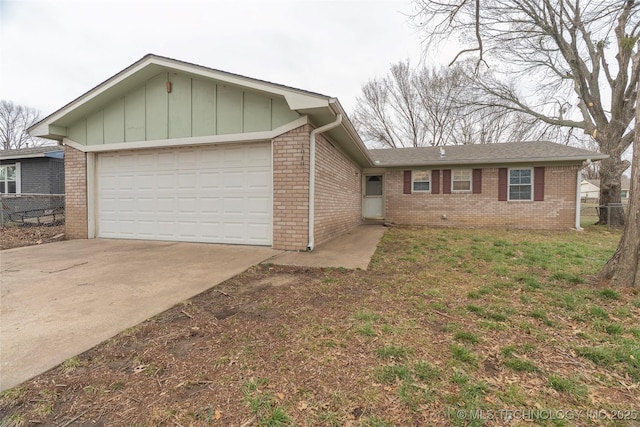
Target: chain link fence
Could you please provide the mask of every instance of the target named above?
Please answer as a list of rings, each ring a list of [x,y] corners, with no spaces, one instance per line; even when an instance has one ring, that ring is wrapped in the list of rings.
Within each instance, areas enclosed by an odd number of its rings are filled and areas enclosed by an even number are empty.
[[[581,222],[584,224],[595,224],[599,219],[601,209],[607,211],[607,218],[610,219],[611,215],[614,211],[620,211],[623,216],[626,216],[628,208],[628,203],[611,203],[607,205],[599,205],[596,200],[593,202],[583,202],[581,205]],[[610,231],[611,225],[610,223],[606,225]]]
[[[56,225],[64,223],[65,198],[64,194],[2,194],[0,197],[1,204],[0,217],[0,226],[4,227],[16,225],[22,226],[39,225]]]

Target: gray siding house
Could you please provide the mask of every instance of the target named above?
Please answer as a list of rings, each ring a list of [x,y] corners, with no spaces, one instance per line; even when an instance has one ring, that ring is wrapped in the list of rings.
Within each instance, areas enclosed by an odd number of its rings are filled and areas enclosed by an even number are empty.
[[[33,216],[42,214],[44,210],[62,209],[64,205],[63,195],[65,191],[64,180],[64,148],[59,146],[47,146],[30,148],[0,151],[0,193],[2,197],[2,206],[3,220],[16,219],[20,216]],[[46,195],[57,195],[60,197],[50,197]]]

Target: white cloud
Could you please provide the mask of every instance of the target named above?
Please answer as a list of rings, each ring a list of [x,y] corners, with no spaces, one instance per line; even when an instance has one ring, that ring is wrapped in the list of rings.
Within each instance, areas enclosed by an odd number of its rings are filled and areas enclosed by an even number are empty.
[[[391,64],[409,58],[417,64],[421,47],[419,37],[409,25],[405,14],[411,11],[410,0],[382,1],[324,1],[320,0],[256,1],[104,1],[0,0],[0,57],[0,97],[28,106],[36,107],[49,114],[147,54],[153,53],[210,67],[338,97],[347,111],[351,111],[362,84],[374,77],[386,74]]]

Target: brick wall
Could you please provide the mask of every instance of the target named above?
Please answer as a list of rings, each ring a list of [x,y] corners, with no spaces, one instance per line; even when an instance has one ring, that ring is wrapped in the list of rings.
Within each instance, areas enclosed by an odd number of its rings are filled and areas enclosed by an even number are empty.
[[[316,245],[335,237],[353,228],[361,223],[362,189],[362,170],[322,136],[318,135],[316,139],[316,175],[315,198],[315,220],[314,239]]]
[[[422,193],[403,194],[403,170],[388,170],[385,175],[385,218],[400,224],[462,227],[502,227],[544,229],[567,229],[575,227],[576,192],[576,177],[578,165],[571,166],[545,166],[544,201],[498,201],[498,168],[482,168],[482,194],[459,193],[442,194],[442,176],[440,180],[441,194]]]
[[[87,180],[86,175],[87,167],[86,154],[69,146],[65,146],[65,239],[84,239],[88,238],[87,209]]]
[[[311,128],[308,124],[273,139],[273,245],[274,249],[291,250],[305,250],[308,243],[308,219],[309,205],[308,201],[309,193],[309,139]]]

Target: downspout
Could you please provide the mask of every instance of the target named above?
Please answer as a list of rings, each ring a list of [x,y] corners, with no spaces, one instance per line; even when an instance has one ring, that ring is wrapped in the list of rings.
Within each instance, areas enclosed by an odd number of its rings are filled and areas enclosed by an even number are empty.
[[[591,159],[587,159],[578,170],[577,173],[577,179],[576,202],[575,225],[576,230],[583,231],[583,229],[580,224],[581,220],[581,188],[582,174],[582,170],[587,167],[592,163]]]
[[[314,225],[315,217],[314,213],[315,207],[315,161],[316,135],[323,133],[340,125],[342,121],[342,114],[338,113],[336,116],[336,120],[319,128],[312,130],[310,134],[309,159],[309,209],[308,220],[309,224],[308,229],[308,242],[307,251],[313,251],[315,243],[314,240]]]

